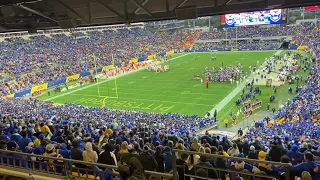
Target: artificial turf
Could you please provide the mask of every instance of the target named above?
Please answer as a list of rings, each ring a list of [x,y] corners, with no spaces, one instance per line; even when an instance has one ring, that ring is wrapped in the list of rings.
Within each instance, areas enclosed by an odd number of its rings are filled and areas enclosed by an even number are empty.
[[[74,103],[86,106],[101,107],[104,99],[106,107],[111,109],[132,110],[149,112],[166,113],[170,112],[191,115],[197,115],[204,116],[207,112],[211,110],[236,87],[236,84],[211,82],[208,89],[204,85],[200,85],[200,81],[194,80],[194,75],[202,75],[205,67],[222,66],[233,66],[240,63],[243,64],[245,73],[249,71],[249,66],[256,65],[257,61],[264,62],[265,57],[271,56],[276,51],[258,51],[254,52],[224,52],[202,53],[175,54],[170,62],[168,62],[170,69],[166,72],[155,72],[143,70],[117,78],[116,83],[112,80],[99,84],[100,96],[99,98],[98,87],[96,84],[86,85],[63,92],[55,93],[51,90],[51,97],[46,92],[38,99],[43,100],[49,100],[59,104],[68,103]],[[223,118],[234,107],[235,101],[231,100],[218,114],[218,118]],[[263,90],[263,100],[268,98],[270,95],[267,90]],[[216,60],[210,61],[210,56],[216,56]],[[118,92],[118,98],[116,98],[116,88]]]

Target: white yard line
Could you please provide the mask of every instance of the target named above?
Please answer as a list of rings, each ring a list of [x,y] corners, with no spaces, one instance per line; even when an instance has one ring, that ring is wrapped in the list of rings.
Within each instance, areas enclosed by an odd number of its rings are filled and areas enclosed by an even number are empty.
[[[246,83],[246,79],[244,81],[243,79],[243,82],[238,85],[240,86],[238,86],[227,96],[210,111],[211,116],[215,115],[214,114],[214,111],[217,110],[217,112],[218,112],[224,108],[240,91],[244,88]],[[248,80],[249,78],[249,80],[254,78],[256,76],[252,74],[247,78]],[[278,50],[275,54],[275,55],[279,55],[282,51],[283,50]],[[261,68],[264,64],[263,62],[262,65],[258,68]]]
[[[72,91],[52,97],[49,98],[44,100],[45,101],[50,101],[67,95],[71,94],[75,92],[81,91],[81,90],[89,88],[97,85],[98,84],[104,83],[112,80],[118,78],[128,75],[129,75],[136,72],[146,69],[146,68],[147,67],[143,68],[132,71],[116,76],[109,78],[105,80],[101,81],[97,83],[95,83],[79,88]],[[170,59],[170,61],[176,59],[183,57],[190,54],[191,53],[188,53],[181,55]]]

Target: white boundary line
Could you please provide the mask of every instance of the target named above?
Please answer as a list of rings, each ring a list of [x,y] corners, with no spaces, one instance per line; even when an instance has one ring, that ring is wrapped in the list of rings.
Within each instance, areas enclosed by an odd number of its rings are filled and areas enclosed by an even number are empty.
[[[104,83],[108,81],[110,81],[114,79],[122,77],[136,72],[146,69],[146,67],[142,68],[137,70],[131,71],[127,73],[112,77],[108,79],[101,81],[97,83],[91,84],[84,87],[79,88],[72,91],[70,91],[66,93],[62,94],[46,99],[43,100],[45,101],[49,101],[65,96],[75,92],[81,91],[81,90],[89,88],[97,85],[98,84]],[[170,61],[176,59],[183,57],[190,54],[191,53],[187,53],[173,58],[171,59],[170,60]]]

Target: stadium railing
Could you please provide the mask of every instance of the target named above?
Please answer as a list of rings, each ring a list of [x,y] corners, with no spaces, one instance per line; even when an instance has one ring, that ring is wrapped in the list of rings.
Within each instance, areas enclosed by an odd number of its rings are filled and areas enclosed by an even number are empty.
[[[18,173],[15,174],[11,172],[16,172],[28,174],[32,174],[39,177],[49,177],[52,179],[61,179],[67,176],[70,178],[81,179],[108,179],[107,176],[112,180],[114,176],[120,178],[120,175],[118,171],[123,171],[125,166],[115,166],[103,164],[87,162],[69,159],[64,159],[53,157],[44,156],[13,151],[0,150],[0,174],[5,173],[4,169],[9,170],[10,174],[8,175],[18,176]],[[194,166],[195,170],[193,174],[189,174],[185,172],[185,168],[187,165],[176,165],[177,156],[175,155],[183,153],[190,155],[196,155],[209,157],[226,159],[227,164],[231,161],[243,161],[251,164],[258,163],[286,167],[286,173],[282,174],[282,176],[289,180],[290,178],[289,164],[276,162],[256,160],[236,157],[229,157],[221,155],[212,154],[181,150],[173,149],[172,152],[173,156],[172,157],[173,169],[172,173],[162,173],[151,171],[144,171],[145,176],[151,176],[168,180],[171,179],[178,180],[178,173],[177,168],[183,169],[184,173],[184,176],[193,179],[201,178],[210,180],[212,178],[199,176],[195,173],[197,169],[202,168],[207,171],[212,170],[217,171],[218,179],[222,171],[223,172],[257,177],[272,178],[277,178],[277,176],[256,173],[252,173],[245,171],[239,171],[228,169],[222,169],[214,167],[210,168],[196,165]],[[19,155],[21,157],[13,157],[12,154]],[[42,159],[42,161],[36,161],[35,158]]]
[[[225,159],[227,162],[227,166],[230,161],[243,161],[251,164],[260,163],[271,165],[286,167],[286,172],[280,175],[286,179],[286,180],[290,180],[290,174],[289,167],[290,169],[290,164],[286,163],[275,162],[250,159],[244,158],[235,157],[220,155],[204,153],[174,149],[172,151],[174,155],[172,160],[173,164],[173,177],[178,177],[178,173],[177,168],[183,169],[184,175],[184,177],[194,178],[195,179],[199,178],[209,180],[213,179],[209,177],[205,177],[196,175],[196,171],[201,168],[205,170],[208,175],[208,170],[213,170],[217,172],[218,179],[223,177],[220,177],[220,172],[224,172],[232,174],[232,173],[242,175],[264,178],[274,178],[278,179],[279,176],[269,175],[268,175],[264,173],[252,173],[245,171],[239,171],[228,169],[223,169],[214,167],[210,168],[202,166],[195,165],[194,168],[193,174],[189,174],[185,173],[185,167],[186,165],[181,166],[176,164],[176,160],[177,160],[176,154],[179,154],[184,153],[190,155],[196,155],[209,157]]]
[[[0,150],[0,174],[7,174],[7,175],[25,178],[30,174],[36,178],[34,179],[42,179],[42,177],[51,177],[48,179],[64,179],[66,176],[70,179],[99,179],[103,180],[108,179],[113,179],[120,178],[119,166],[108,165],[104,164],[81,161],[63,158],[52,157],[40,155],[31,154],[13,151]],[[147,176],[153,176],[167,179],[171,179],[174,175],[167,173],[162,173],[153,171],[149,171],[145,170],[144,173]],[[14,157],[9,155],[18,155],[21,157]],[[36,158],[43,159],[40,161],[34,159]],[[130,170],[122,167],[121,169]],[[12,173],[14,172],[20,172],[18,173]]]

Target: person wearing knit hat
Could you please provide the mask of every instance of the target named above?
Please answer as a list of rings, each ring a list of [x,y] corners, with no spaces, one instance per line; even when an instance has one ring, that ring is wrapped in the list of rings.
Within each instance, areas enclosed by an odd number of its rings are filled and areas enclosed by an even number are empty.
[[[248,154],[248,158],[251,159],[258,159],[258,156],[257,151],[256,151],[254,146],[252,145],[251,144],[250,149]]]
[[[125,153],[121,155],[120,162],[123,164],[129,164],[131,158],[134,157],[138,158],[140,156],[136,153],[135,152],[134,148],[131,144],[127,146],[128,152],[129,153]]]
[[[269,164],[261,163],[256,164],[254,165],[259,168],[261,171],[265,171],[265,172],[271,169],[271,165]],[[262,151],[261,150],[258,154],[258,160],[263,161],[267,160],[266,159],[266,152]]]
[[[26,162],[23,160],[21,159],[25,159],[25,157],[19,154],[11,153],[7,153],[5,157],[3,157],[3,162],[7,162],[11,165],[18,166],[18,167],[20,166],[20,162],[21,162],[21,166],[24,167],[26,166]],[[9,141],[7,144],[7,150],[10,151],[16,151],[18,147],[17,143],[14,141]],[[8,159],[8,160],[6,159],[7,157]],[[14,160],[15,158],[15,162]]]
[[[18,146],[16,142],[14,141],[9,141],[7,144],[7,149],[10,151],[15,151],[16,150]]]
[[[36,139],[33,141],[34,145],[34,146],[38,146],[42,144],[41,143],[40,139]]]
[[[156,171],[158,167],[157,161],[155,159],[149,152],[149,148],[146,144],[143,148],[143,152],[140,154],[139,159],[144,169],[147,170],[152,171]]]
[[[169,147],[165,147],[163,155],[164,156],[165,170],[166,172],[170,172],[172,169],[172,155],[171,148]]]
[[[219,145],[218,148],[218,153],[221,152],[222,152],[224,156],[230,156],[227,154],[228,153],[223,150],[223,146],[221,145]]]

